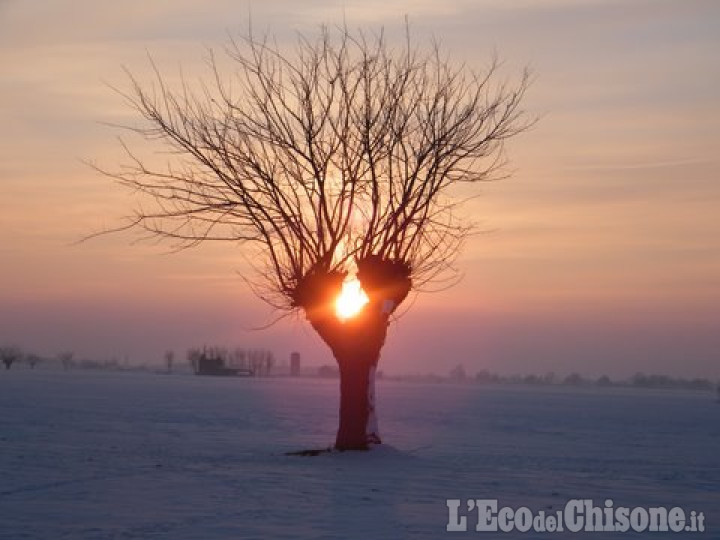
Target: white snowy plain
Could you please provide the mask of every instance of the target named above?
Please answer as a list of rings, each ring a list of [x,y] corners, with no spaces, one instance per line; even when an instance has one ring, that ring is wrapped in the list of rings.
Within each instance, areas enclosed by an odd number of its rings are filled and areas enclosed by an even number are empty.
[[[377,387],[380,428],[385,444],[369,452],[330,453],[312,457],[286,456],[285,452],[329,446],[337,425],[338,382],[334,380],[274,378],[222,378],[142,373],[36,370],[22,366],[0,373],[0,539],[158,539],[381,538],[595,538],[676,537],[720,538],[720,407],[709,394],[649,390],[509,387],[451,384],[423,384],[379,381]],[[705,512],[706,533],[655,533],[511,534],[475,532],[471,514],[467,533],[447,533],[447,498],[499,499],[499,504],[555,512],[572,498],[592,498],[599,506],[609,497],[618,506],[676,506]]]

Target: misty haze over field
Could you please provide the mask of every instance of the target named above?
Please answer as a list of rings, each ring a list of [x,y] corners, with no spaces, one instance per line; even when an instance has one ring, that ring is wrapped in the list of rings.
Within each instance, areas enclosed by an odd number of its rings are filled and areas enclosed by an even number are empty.
[[[484,186],[483,194],[465,209],[488,232],[472,239],[459,262],[465,280],[450,290],[418,298],[409,314],[394,324],[381,361],[386,372],[428,372],[463,361],[471,371],[487,369],[504,373],[557,371],[626,377],[637,371],[717,378],[720,343],[720,225],[717,218],[719,113],[717,98],[720,7],[712,1],[596,1],[396,3],[376,2],[152,2],[131,1],[116,5],[52,0],[41,4],[9,0],[0,4],[0,60],[4,68],[0,110],[4,131],[0,154],[0,342],[12,342],[49,356],[66,349],[91,358],[129,357],[138,362],[160,362],[165,348],[183,349],[198,343],[272,347],[280,358],[297,349],[321,363],[332,361],[328,352],[301,320],[286,320],[261,333],[248,330],[272,320],[272,314],[252,294],[235,272],[247,269],[241,246],[213,245],[172,255],[153,244],[130,245],[134,235],[105,237],[82,245],[70,245],[87,233],[118,224],[133,206],[128,196],[78,160],[87,159],[114,166],[120,159],[115,130],[98,122],[133,123],[135,117],[105,83],[122,88],[126,81],[120,65],[126,65],[142,79],[150,76],[146,50],[171,77],[181,62],[186,77],[201,73],[205,45],[220,48],[226,33],[244,30],[251,12],[255,29],[272,32],[281,44],[294,40],[294,31],[313,31],[321,21],[373,28],[383,25],[392,39],[402,37],[404,14],[409,14],[412,33],[418,43],[436,35],[453,57],[478,68],[486,64],[494,47],[506,62],[503,73],[512,79],[528,63],[536,75],[524,106],[541,118],[537,126],[508,144],[513,178]]]

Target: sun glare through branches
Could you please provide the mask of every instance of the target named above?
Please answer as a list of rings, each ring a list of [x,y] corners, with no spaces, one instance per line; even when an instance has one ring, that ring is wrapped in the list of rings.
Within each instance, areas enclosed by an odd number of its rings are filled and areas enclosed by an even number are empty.
[[[354,277],[343,282],[342,290],[335,302],[335,311],[336,315],[340,320],[344,321],[357,315],[368,302],[369,300],[358,279]]]

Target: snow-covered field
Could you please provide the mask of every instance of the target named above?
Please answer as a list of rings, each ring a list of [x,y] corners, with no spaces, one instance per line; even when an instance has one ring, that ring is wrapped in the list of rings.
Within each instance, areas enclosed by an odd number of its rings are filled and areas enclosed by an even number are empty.
[[[206,540],[252,538],[413,538],[468,537],[502,538],[569,537],[568,533],[557,535],[475,533],[472,519],[467,533],[446,533],[448,498],[490,498],[506,505],[558,511],[571,498],[613,499],[616,506],[677,506],[706,512],[706,534],[645,533],[651,538],[691,537],[720,538],[720,407],[710,394],[648,391],[412,384],[382,381],[378,383],[380,426],[386,445],[371,452],[300,457],[283,455],[288,451],[322,447],[332,443],[337,421],[338,381],[310,379],[240,379],[130,373],[35,370],[21,366],[0,374],[0,539],[62,539],[149,538]],[[631,538],[638,534],[585,534],[580,537]]]

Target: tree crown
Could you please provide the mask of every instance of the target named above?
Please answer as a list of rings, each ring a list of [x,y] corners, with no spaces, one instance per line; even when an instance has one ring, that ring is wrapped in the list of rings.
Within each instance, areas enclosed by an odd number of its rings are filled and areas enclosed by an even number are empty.
[[[448,62],[437,45],[424,49],[414,46],[409,37],[400,48],[392,48],[382,32],[371,37],[342,28],[335,35],[323,28],[315,39],[300,36],[295,51],[287,53],[267,39],[250,35],[230,42],[224,51],[236,69],[228,75],[211,53],[211,80],[196,92],[183,80],[179,88],[169,88],[157,67],[155,83],[147,89],[130,74],[131,90],[123,95],[147,122],[144,127],[129,128],[149,139],[160,139],[175,152],[165,169],[152,168],[126,147],[131,165],[112,177],[153,200],[153,208],[138,210],[131,224],[186,248],[207,240],[245,241],[260,246],[260,278],[254,282],[255,292],[278,309],[308,308],[339,287],[353,263],[369,295],[393,282],[398,305],[410,290],[453,275],[453,262],[472,225],[458,217],[456,210],[461,201],[451,192],[454,185],[489,180],[502,163],[504,141],[529,126],[519,105],[528,85],[527,73],[514,85],[496,81],[499,63],[494,59],[482,74]]]

